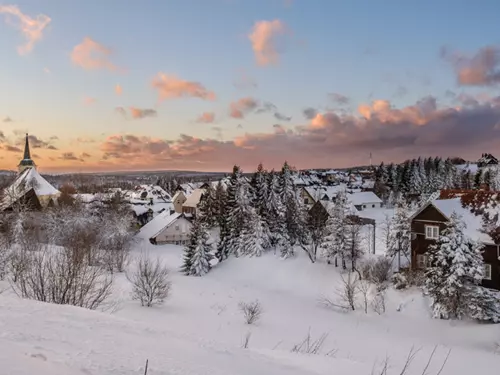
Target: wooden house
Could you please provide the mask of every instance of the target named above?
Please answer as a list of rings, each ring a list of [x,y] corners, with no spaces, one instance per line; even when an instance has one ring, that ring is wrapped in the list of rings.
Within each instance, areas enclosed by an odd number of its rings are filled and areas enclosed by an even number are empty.
[[[463,206],[460,198],[454,198],[450,199],[444,199],[434,200],[426,204],[411,217],[411,230],[412,234],[411,249],[411,269],[425,269],[428,265],[428,257],[427,253],[430,245],[434,244],[439,237],[440,233],[446,228],[446,224],[454,211],[461,216],[466,224],[465,234],[473,240],[482,242],[484,245],[483,251],[484,267],[484,272],[485,276],[483,280],[482,285],[489,288],[500,290],[500,244],[496,244],[490,236],[482,231],[482,221],[481,216],[476,215],[468,208]]]

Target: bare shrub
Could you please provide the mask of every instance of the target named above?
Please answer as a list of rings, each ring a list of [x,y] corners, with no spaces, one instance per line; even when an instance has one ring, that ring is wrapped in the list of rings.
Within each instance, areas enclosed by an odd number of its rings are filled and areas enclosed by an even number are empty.
[[[327,307],[332,308],[339,308],[347,311],[352,310],[353,312],[356,308],[356,298],[359,291],[358,288],[358,279],[357,275],[351,272],[348,272],[347,277],[341,275],[341,283],[335,292],[336,297],[334,298],[327,297],[325,296],[320,299],[320,303]]]
[[[245,336],[244,341],[242,346],[244,349],[248,349],[249,348],[249,344],[252,333],[251,332],[247,332],[247,334]]]
[[[364,262],[361,268],[361,273],[364,279],[370,280],[373,284],[380,284],[388,282],[390,278],[392,268],[392,264],[391,260],[385,257],[372,257]]]
[[[14,283],[18,281],[22,274],[28,267],[29,258],[27,253],[21,248],[19,248],[15,251],[10,251],[7,257],[8,271]]]
[[[372,302],[372,307],[375,312],[380,315],[386,312],[386,304],[385,300],[386,290],[385,286],[381,285],[378,285],[376,294]]]
[[[420,349],[416,349],[412,347],[409,352],[406,358],[405,362],[400,370],[394,372],[401,375],[409,374],[409,370],[415,358],[420,351]],[[388,375],[390,366],[389,365],[389,359],[390,358],[386,357],[382,364],[381,368],[376,371],[375,368],[372,370],[371,375]],[[419,374],[424,375],[434,375],[428,370],[432,362],[433,362],[434,356],[437,350],[437,346],[435,346],[428,359],[424,367],[421,371],[418,371]],[[440,375],[445,367],[448,361],[449,357],[451,353],[451,349],[449,349],[438,370],[433,374]],[[412,374],[416,374],[418,373],[412,370]]]
[[[244,317],[245,323],[250,325],[255,323],[260,319],[263,312],[262,306],[258,300],[251,302],[241,302],[239,303],[239,307],[242,312]]]
[[[159,258],[153,261],[146,253],[141,253],[137,261],[134,271],[126,274],[127,278],[132,284],[132,298],[135,300],[139,300],[142,306],[150,307],[157,304],[162,304],[169,294],[171,289],[171,283],[169,280],[169,271],[161,262]]]
[[[369,301],[368,296],[371,289],[371,283],[367,280],[360,280],[357,287],[359,292],[363,298],[363,308],[366,315],[368,312],[368,307]]]
[[[57,249],[43,249],[42,251],[29,253],[24,251],[16,252],[16,256],[21,256],[23,266],[17,276],[13,275],[11,279],[11,284],[15,292],[21,297],[46,302],[78,306],[94,310],[98,308],[111,294],[113,278],[109,277],[103,268],[91,266],[82,261],[71,256],[71,252]]]
[[[420,287],[424,285],[425,281],[425,275],[421,270],[403,269],[402,268],[401,272],[394,274],[391,279],[393,284],[396,289],[405,289],[412,286]]]
[[[318,338],[314,339],[312,338],[310,330],[309,330],[307,335],[302,341],[292,347],[291,351],[292,353],[309,354],[320,355],[326,340],[329,334],[325,333],[321,334]],[[336,349],[328,351],[325,355],[328,356],[333,356],[337,351]]]

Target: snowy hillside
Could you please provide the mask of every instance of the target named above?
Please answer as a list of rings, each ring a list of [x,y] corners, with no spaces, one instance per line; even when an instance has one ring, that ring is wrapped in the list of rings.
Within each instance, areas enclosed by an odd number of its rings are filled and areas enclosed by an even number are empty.
[[[66,306],[51,305],[19,299],[6,290],[0,298],[0,362],[6,374],[71,375],[144,374],[145,359],[149,359],[149,374],[199,375],[204,374],[341,375],[368,375],[388,357],[390,365],[389,374],[398,374],[410,349],[420,349],[408,374],[421,374],[433,347],[438,346],[428,373],[436,374],[450,348],[451,353],[442,375],[469,375],[497,367],[500,357],[495,352],[500,333],[499,326],[436,320],[429,318],[426,302],[418,291],[388,291],[386,315],[370,312],[366,316],[361,310],[349,313],[324,308],[318,301],[323,296],[333,296],[339,283],[339,269],[323,263],[311,264],[301,252],[296,258],[283,261],[271,254],[258,258],[231,258],[201,278],[184,276],[177,272],[181,259],[182,248],[173,245],[153,246],[141,241],[136,249],[149,249],[152,255],[159,255],[170,268],[173,293],[162,307],[145,308],[129,298],[130,287],[123,274],[117,276],[114,299],[118,304],[117,312],[98,312]],[[264,311],[260,320],[253,326],[245,325],[238,304],[242,301],[251,301],[259,299]],[[313,340],[327,335],[320,352],[316,354],[293,353],[291,349],[306,338],[309,331]],[[248,349],[241,348],[249,334]]]

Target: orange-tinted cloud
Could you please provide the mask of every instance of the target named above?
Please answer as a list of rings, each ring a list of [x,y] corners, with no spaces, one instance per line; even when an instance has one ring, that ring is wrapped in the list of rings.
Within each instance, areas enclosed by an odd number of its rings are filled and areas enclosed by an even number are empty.
[[[258,107],[258,101],[250,97],[246,97],[230,103],[230,107],[229,112],[230,117],[237,119],[241,119],[245,117],[245,115],[254,110]]]
[[[196,121],[200,123],[213,123],[215,120],[215,113],[213,112],[205,112],[201,114]]]
[[[2,120],[2,122],[7,123],[13,122],[13,119],[11,117],[7,116]]]
[[[149,117],[156,117],[157,115],[157,111],[153,109],[143,109],[135,107],[129,107],[130,117],[133,119],[141,119]],[[116,112],[126,118],[128,118],[128,114],[126,109],[123,107],[116,107],[115,110]]]
[[[14,5],[0,5],[0,14],[5,14],[9,23],[11,23],[16,27],[20,29],[27,42],[17,48],[19,54],[23,55],[27,54],[33,50],[35,44],[42,39],[44,30],[51,21],[51,18],[42,14],[38,15],[34,18],[22,13],[18,7]],[[17,22],[13,21],[11,17],[7,16],[12,16],[17,19]]]
[[[122,86],[119,84],[118,83],[115,87],[115,93],[118,95],[122,95],[123,91]]]
[[[122,70],[120,68],[111,62],[112,51],[108,48],[88,37],[85,37],[82,42],[74,47],[71,53],[71,59],[74,64],[86,70],[106,69],[112,71]]]
[[[157,111],[153,109],[142,109],[134,107],[129,108],[131,116],[134,119],[142,119],[148,117],[156,117],[157,115]]]
[[[449,61],[454,66],[457,76],[458,82],[463,85],[478,86],[488,86],[498,84],[500,83],[500,46],[488,46],[481,49],[473,56],[467,56],[455,51],[451,51],[444,47],[441,52],[442,57]]]
[[[152,87],[158,91],[159,100],[164,100],[178,98],[184,98],[188,97],[199,98],[205,100],[215,100],[216,96],[215,93],[205,88],[201,83],[192,81],[186,81],[171,75],[167,75],[163,73],[159,73],[152,81]]]
[[[257,64],[261,66],[271,65],[278,63],[280,52],[279,53],[278,39],[285,34],[287,30],[285,25],[281,20],[276,19],[271,21],[257,21],[254,25],[252,31],[248,36],[254,52]]]

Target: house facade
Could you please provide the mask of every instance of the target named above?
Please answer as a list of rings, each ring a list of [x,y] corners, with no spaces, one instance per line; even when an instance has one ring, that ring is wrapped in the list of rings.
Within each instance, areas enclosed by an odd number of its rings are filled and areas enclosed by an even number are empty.
[[[186,201],[187,198],[185,194],[182,190],[178,190],[173,197],[172,202],[173,200],[174,210],[177,213],[182,213],[182,209],[183,205]]]
[[[495,244],[487,235],[481,232],[481,218],[475,215],[462,205],[459,198],[454,199],[436,200],[428,203],[413,215],[411,219],[411,230],[412,234],[411,249],[411,268],[415,270],[424,270],[429,264],[428,250],[431,245],[435,243],[442,231],[446,228],[446,224],[449,220],[452,213],[456,212],[462,216],[467,226],[466,233],[471,239],[482,242],[484,246],[483,250],[484,268],[485,277],[481,283],[485,287],[500,290],[500,245]]]

